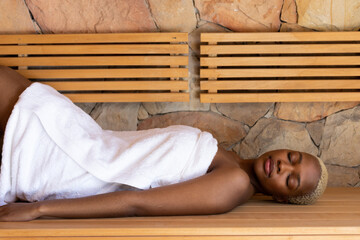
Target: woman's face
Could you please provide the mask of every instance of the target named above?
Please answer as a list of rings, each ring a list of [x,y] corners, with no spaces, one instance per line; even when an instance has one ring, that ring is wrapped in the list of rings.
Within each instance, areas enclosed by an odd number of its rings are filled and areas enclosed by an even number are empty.
[[[292,196],[304,195],[314,190],[320,177],[320,165],[315,157],[309,154],[301,152],[284,149],[266,152],[255,160],[254,170],[260,184],[267,194],[271,195],[276,199],[286,201],[287,197]]]

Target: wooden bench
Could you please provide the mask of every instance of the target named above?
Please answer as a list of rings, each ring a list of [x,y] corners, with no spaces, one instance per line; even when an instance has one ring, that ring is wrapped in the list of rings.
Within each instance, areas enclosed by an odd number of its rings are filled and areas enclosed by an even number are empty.
[[[298,33],[201,33],[201,41],[200,76],[201,80],[201,102],[214,102],[218,103],[239,102],[319,102],[342,101],[359,101],[360,97],[360,32],[302,32]]]
[[[225,214],[202,216],[141,217],[104,219],[40,219],[29,222],[0,222],[0,240],[12,240],[49,239],[53,237],[59,240],[92,239],[96,240],[103,239],[125,239],[142,240],[169,239],[173,240],[198,239],[213,240],[217,239],[246,240],[297,240],[310,239],[323,240],[327,239],[334,240],[360,240],[360,193],[359,188],[328,188],[321,199],[314,205],[306,206],[277,204],[265,196],[256,196],[249,202],[236,208],[230,212]]]
[[[187,33],[122,33],[118,34],[74,34],[42,35],[0,35],[0,65],[5,65],[18,69],[19,73],[33,81],[39,81],[52,86],[63,93],[75,102],[184,102],[189,101],[188,82],[188,56]]]

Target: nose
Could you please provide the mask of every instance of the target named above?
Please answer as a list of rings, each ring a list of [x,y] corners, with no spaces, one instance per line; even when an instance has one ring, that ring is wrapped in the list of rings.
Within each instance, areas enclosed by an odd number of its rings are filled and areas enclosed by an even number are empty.
[[[294,170],[294,168],[296,167],[291,164],[290,163],[279,160],[277,162],[277,173],[280,174],[284,172],[290,172]]]

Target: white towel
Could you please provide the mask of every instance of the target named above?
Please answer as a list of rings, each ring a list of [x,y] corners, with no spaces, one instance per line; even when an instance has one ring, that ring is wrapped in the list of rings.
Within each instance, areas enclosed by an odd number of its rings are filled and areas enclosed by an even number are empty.
[[[141,189],[146,189],[185,181],[205,174],[211,162],[217,151],[217,142],[210,133],[202,132],[198,129],[185,126],[172,126],[167,128],[138,131],[129,131],[117,132],[104,130],[88,115],[75,105],[68,99],[49,86],[38,83],[34,83],[23,92],[14,108],[7,124],[4,139],[0,183],[0,205],[14,201],[18,198],[30,201],[35,201],[47,199],[78,197],[119,190],[119,184],[124,184]]]

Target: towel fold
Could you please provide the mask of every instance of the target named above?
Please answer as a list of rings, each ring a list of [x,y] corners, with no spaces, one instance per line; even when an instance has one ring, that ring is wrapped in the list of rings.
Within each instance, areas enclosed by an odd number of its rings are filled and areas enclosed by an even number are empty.
[[[20,199],[30,201],[38,201],[48,199],[80,197],[119,190],[123,184],[140,189],[146,189],[185,181],[205,174],[211,162],[217,151],[217,142],[210,133],[203,132],[198,129],[186,126],[172,126],[167,128],[138,131],[125,131],[119,132],[104,130],[87,114],[54,89],[41,83],[32,83],[21,95],[12,112],[7,124],[4,139],[0,180],[0,205]]]

